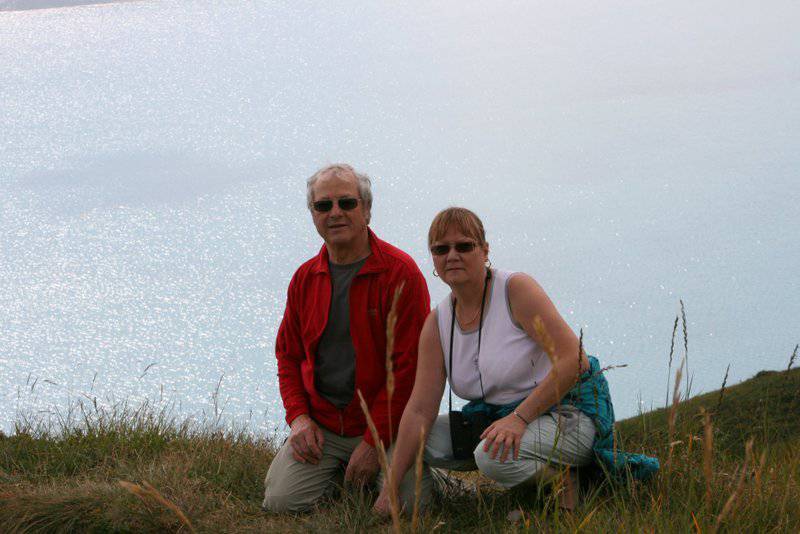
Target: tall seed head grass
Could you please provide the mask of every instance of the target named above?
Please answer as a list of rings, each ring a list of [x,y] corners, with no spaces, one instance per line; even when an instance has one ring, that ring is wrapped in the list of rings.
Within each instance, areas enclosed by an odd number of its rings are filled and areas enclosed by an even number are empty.
[[[398,303],[406,281],[402,281],[395,290],[387,319],[386,336],[386,353],[385,357],[388,418],[390,441],[391,442],[393,437],[392,414],[392,400],[395,388],[395,378],[393,370],[393,358],[395,335],[395,330],[397,319],[397,311]]]
[[[536,337],[536,341],[546,353],[551,364],[551,368],[550,373],[552,373],[556,384],[558,384],[558,373],[556,365],[558,358],[555,343],[548,331],[540,315],[536,315],[533,320],[533,326]],[[556,387],[556,395],[557,401],[561,399],[561,393]]]
[[[669,396],[670,386],[671,372],[671,368],[673,361],[675,340],[679,318],[676,314],[674,321],[670,345],[670,348],[668,361],[667,384],[666,390],[665,409],[669,404]]]
[[[722,403],[727,383],[730,368],[730,364],[728,364],[723,380],[720,390],[716,408],[714,413],[718,413],[721,411]]]
[[[691,382],[689,370],[688,347],[688,336],[686,316],[684,303],[682,299],[680,299],[681,316],[682,320],[682,326],[684,345],[685,378],[686,380],[686,393],[685,398],[690,398]]]
[[[751,461],[754,438],[751,438],[747,443],[745,449],[745,458],[740,470],[737,484],[716,519],[715,523],[710,532],[714,533],[718,532],[720,527],[725,519],[732,511],[737,500],[741,494],[744,487],[745,480],[748,472],[748,467]]]
[[[584,352],[583,347],[583,341],[584,335],[582,327],[579,333],[579,343],[577,357],[577,361],[576,382],[580,381],[581,370],[583,361],[583,356]]]
[[[423,460],[426,438],[425,431],[423,427],[420,428],[419,445],[415,461],[415,480],[414,503],[412,517],[412,532],[416,532],[418,527],[420,508],[423,473]]]
[[[711,419],[711,414],[701,407],[701,413],[703,414],[704,424],[703,455],[703,470],[705,482],[704,504],[706,509],[709,509],[711,505],[713,478],[713,425]]]
[[[794,349],[792,354],[790,357],[789,362],[787,367],[787,371],[791,370],[792,367],[794,363],[798,353],[798,349],[800,348],[800,344],[797,344]]]
[[[121,480],[119,483],[120,486],[141,499],[146,502],[150,500],[160,504],[174,513],[185,527],[192,533],[196,532],[192,524],[180,508],[174,503],[163,496],[159,491],[146,481],[142,481],[141,485]]]
[[[536,315],[533,320],[533,325],[536,336],[536,340],[550,358],[552,362],[555,362],[557,358],[555,344],[546,327],[543,320],[540,315]]]
[[[680,401],[680,384],[683,371],[684,361],[682,360],[680,365],[677,370],[674,384],[673,393],[672,405],[668,415],[668,445],[667,474],[668,478],[672,469],[672,461],[674,442],[676,419],[677,421],[677,412]]]
[[[384,473],[384,477],[388,482],[389,487],[390,507],[394,531],[399,534],[401,530],[399,515],[400,511],[398,497],[394,482],[394,477],[388,459],[387,454],[370,413],[366,402],[360,390],[357,390],[361,408],[364,413],[378,453],[379,462]]]

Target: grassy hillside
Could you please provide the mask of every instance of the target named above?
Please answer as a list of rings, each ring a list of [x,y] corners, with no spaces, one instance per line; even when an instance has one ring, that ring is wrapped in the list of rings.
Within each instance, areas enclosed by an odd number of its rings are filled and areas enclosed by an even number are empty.
[[[0,436],[0,523],[4,532],[44,532],[267,531],[387,531],[369,512],[369,496],[346,495],[315,513],[297,517],[268,515],[260,511],[263,479],[274,452],[274,442],[199,428],[150,412],[146,406],[139,410],[83,411],[81,425],[44,429],[23,424],[13,436]],[[800,532],[800,451],[800,371],[763,373],[741,384],[694,398],[676,407],[674,429],[670,432],[670,409],[653,411],[617,424],[620,448],[658,455],[663,465],[660,477],[646,484],[615,485],[605,482],[590,485],[577,512],[567,515],[558,508],[558,487],[535,491],[503,492],[478,479],[474,490],[450,488],[444,498],[423,518],[420,530],[459,531],[510,531],[525,530],[606,532],[610,530],[703,532],[717,529],[768,532]],[[702,409],[709,413],[713,429],[710,449]],[[506,516],[515,509],[518,521],[511,523]],[[753,437],[753,446],[747,453],[745,444]]]
[[[763,371],[751,379],[731,387],[694,397],[680,404],[675,427],[677,436],[701,435],[703,423],[701,409],[710,412],[715,428],[714,440],[719,451],[729,454],[743,455],[746,441],[754,437],[757,445],[768,444],[775,445],[800,443],[800,368],[785,372]],[[617,428],[626,447],[656,447],[667,443],[669,409],[662,408],[618,423]]]

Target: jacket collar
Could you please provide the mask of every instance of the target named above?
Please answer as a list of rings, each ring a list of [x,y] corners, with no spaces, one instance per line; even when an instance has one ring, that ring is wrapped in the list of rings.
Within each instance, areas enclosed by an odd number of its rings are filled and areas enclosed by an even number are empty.
[[[370,248],[371,252],[363,266],[359,271],[358,275],[381,272],[388,269],[388,265],[384,256],[384,251],[385,243],[377,237],[371,229],[367,228]],[[329,264],[329,256],[327,246],[323,244],[318,255],[314,258],[313,269],[313,273],[330,273]]]

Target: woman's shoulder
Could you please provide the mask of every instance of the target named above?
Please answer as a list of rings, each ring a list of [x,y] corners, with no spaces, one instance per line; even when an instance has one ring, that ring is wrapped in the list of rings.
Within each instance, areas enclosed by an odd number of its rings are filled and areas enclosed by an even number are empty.
[[[505,277],[510,285],[512,284],[515,286],[523,286],[533,284],[539,285],[536,281],[530,274],[520,271],[506,271],[506,275]]]
[[[534,286],[538,286],[538,284],[532,276],[522,271],[514,271],[498,269],[493,269],[493,275],[497,281],[505,284],[508,291],[517,291]]]
[[[491,268],[492,276],[497,280],[510,280],[515,278],[522,277],[533,278],[525,272],[520,271],[516,271],[496,268]]]
[[[537,309],[542,304],[543,300],[549,300],[545,292],[539,283],[529,274],[522,272],[513,272],[507,279],[507,296],[513,309],[522,311],[527,310],[531,311]]]

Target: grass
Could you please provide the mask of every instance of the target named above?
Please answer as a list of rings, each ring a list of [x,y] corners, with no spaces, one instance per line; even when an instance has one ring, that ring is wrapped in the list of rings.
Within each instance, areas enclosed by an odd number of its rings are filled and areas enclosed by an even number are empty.
[[[146,405],[136,410],[123,406],[111,411],[83,411],[73,420],[46,427],[22,422],[13,435],[0,437],[0,524],[5,532],[161,532],[336,531],[386,531],[389,526],[370,515],[370,497],[351,493],[304,516],[276,516],[260,511],[264,477],[275,450],[276,443],[241,432],[226,432],[178,422]],[[800,406],[800,369],[763,373],[741,384],[726,387],[720,403],[720,390],[676,404],[671,441],[669,420],[672,407],[651,412],[617,423],[619,446],[625,450],[654,454],[662,459],[662,475],[646,484],[615,485],[604,481],[585,487],[582,504],[574,514],[566,514],[558,508],[558,492],[547,489],[505,492],[478,478],[474,491],[452,489],[419,520],[417,530],[494,532],[535,530],[549,532],[664,531],[699,532],[730,531],[787,532],[800,531],[800,426],[796,419]],[[411,517],[401,519],[403,530],[411,531]],[[670,469],[663,464],[672,450]],[[516,521],[506,519],[510,512]]]
[[[719,390],[700,395],[679,404],[678,411],[677,439],[685,440],[689,435],[696,436],[703,434],[703,421],[702,410],[710,412],[715,428],[714,442],[722,453],[743,457],[745,443],[751,438],[755,438],[757,447],[763,445],[773,447],[783,444],[800,444],[800,423],[797,418],[800,411],[800,368],[781,372],[763,371],[751,379],[735,386],[726,386],[724,393]],[[667,441],[668,421],[670,408],[652,411],[618,423],[617,427],[623,439],[622,448],[650,447],[656,453]]]

